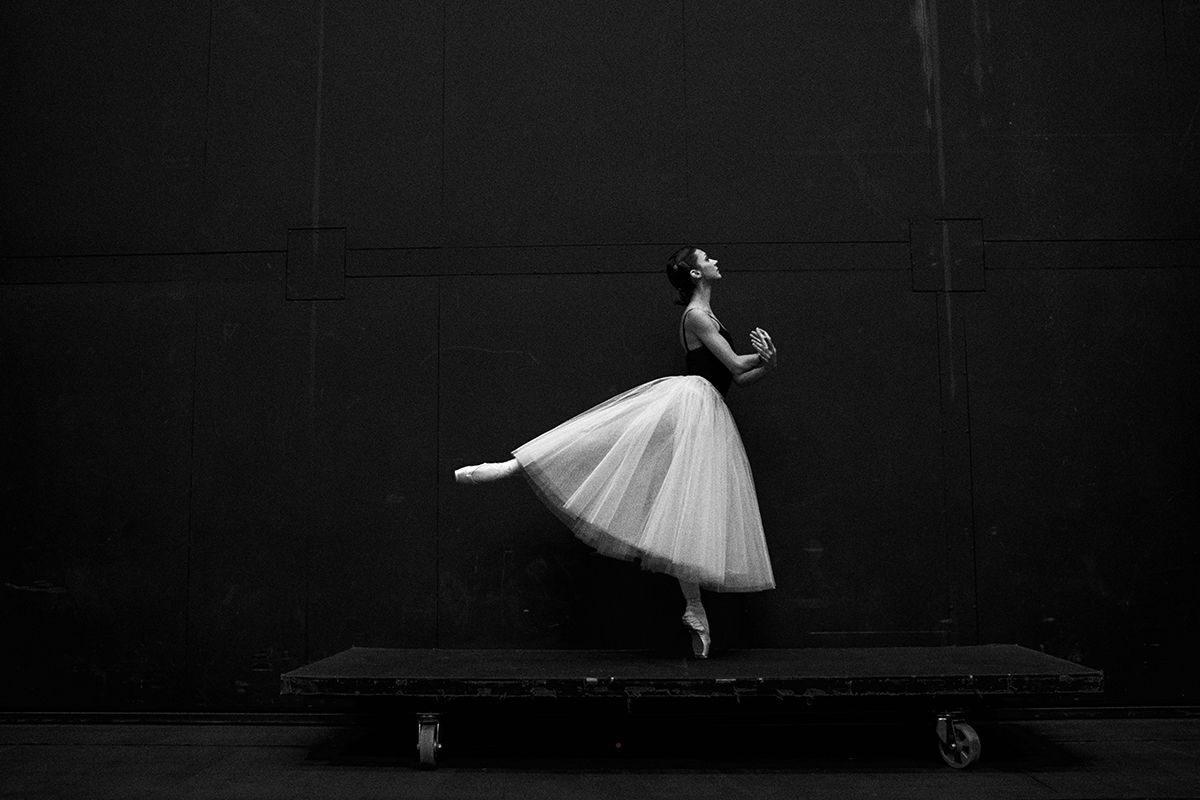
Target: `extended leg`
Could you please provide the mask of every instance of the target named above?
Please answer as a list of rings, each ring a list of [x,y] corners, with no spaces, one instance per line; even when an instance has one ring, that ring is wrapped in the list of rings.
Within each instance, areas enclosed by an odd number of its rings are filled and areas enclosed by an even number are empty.
[[[520,463],[515,458],[502,463],[485,463],[461,468],[455,471],[455,480],[460,483],[473,484],[488,482],[498,480],[516,475],[520,469]]]

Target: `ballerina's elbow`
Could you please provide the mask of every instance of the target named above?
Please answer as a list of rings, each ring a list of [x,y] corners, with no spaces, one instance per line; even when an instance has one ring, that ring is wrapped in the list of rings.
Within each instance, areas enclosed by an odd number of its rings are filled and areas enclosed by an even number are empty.
[[[732,375],[733,382],[739,387],[743,388],[751,385],[757,381],[761,376],[760,370],[755,369],[751,369]]]

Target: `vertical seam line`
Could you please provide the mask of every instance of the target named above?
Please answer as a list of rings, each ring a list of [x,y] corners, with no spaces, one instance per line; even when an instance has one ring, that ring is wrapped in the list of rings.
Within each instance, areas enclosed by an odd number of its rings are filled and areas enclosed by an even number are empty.
[[[972,644],[978,644],[980,640],[979,596],[977,555],[978,533],[977,528],[975,484],[974,480],[973,431],[971,412],[970,373],[967,331],[967,318],[963,315],[961,336],[963,351],[963,366],[964,370],[963,385],[967,422],[966,428],[968,473],[968,492],[970,505],[971,589],[974,623],[974,633]]]
[[[434,568],[433,583],[434,613],[434,647],[441,647],[441,585],[440,547],[442,534],[441,515],[441,487],[440,474],[441,428],[440,418],[441,404],[441,378],[442,276],[435,278],[435,356],[434,485]],[[447,236],[446,190],[447,185],[446,168],[446,135],[448,36],[448,0],[443,0],[441,26],[442,49],[441,56],[441,102],[440,225],[439,239],[444,243]]]
[[[191,620],[191,596],[194,537],[195,483],[196,481],[196,415],[198,388],[198,370],[200,282],[197,278],[193,282],[193,361],[192,365],[188,481],[187,524],[187,532],[185,562],[184,630],[184,657],[187,664],[192,664],[192,660],[189,656],[192,635]]]
[[[685,212],[687,216],[688,237],[692,234],[690,191],[690,162],[689,143],[690,137],[688,121],[688,99],[687,50],[686,45],[687,33],[686,0],[681,0],[680,15],[681,25],[682,77],[683,101],[683,115],[684,123],[681,127],[683,131],[684,171],[684,190]]]
[[[441,53],[441,132],[439,209],[441,228],[441,239],[445,239],[446,219],[446,113],[447,95],[447,50],[448,28],[447,1],[443,0],[442,6],[441,33],[442,44]]]

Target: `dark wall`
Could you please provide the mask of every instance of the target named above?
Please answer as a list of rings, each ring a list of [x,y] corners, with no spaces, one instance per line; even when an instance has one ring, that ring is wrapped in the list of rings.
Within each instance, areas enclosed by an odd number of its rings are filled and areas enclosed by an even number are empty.
[[[449,479],[453,467],[496,458],[562,420],[634,384],[681,369],[672,294],[659,267],[678,242],[703,244],[727,274],[714,303],[745,352],[751,326],[771,330],[787,368],[729,400],[752,459],[779,588],[763,595],[713,597],[710,611],[726,647],[1016,642],[1107,670],[1111,702],[1195,700],[1197,523],[1198,155],[1200,13],[1194,3],[680,2],[344,3],[5,4],[0,267],[0,406],[5,464],[0,542],[3,703],[9,707],[258,707],[277,704],[278,673],[349,646],[660,647],[678,635],[679,590],[670,580],[588,553],[518,481],[467,489]]]

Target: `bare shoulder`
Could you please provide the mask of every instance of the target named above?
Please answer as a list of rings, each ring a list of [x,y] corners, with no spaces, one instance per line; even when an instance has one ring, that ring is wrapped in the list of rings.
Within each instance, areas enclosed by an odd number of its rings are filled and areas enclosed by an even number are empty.
[[[719,327],[710,313],[699,308],[691,307],[684,312],[683,319],[685,328],[690,332],[699,333],[719,330]]]

